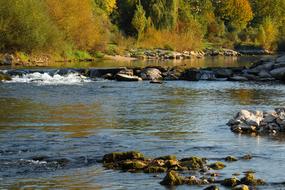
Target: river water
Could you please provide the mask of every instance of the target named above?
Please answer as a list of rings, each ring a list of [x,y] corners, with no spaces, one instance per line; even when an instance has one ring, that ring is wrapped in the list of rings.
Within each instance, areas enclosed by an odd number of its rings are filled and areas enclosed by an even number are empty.
[[[271,110],[275,107],[284,106],[285,98],[285,85],[276,83],[209,81],[190,82],[184,81],[171,81],[160,85],[147,82],[138,82],[130,83],[100,80],[96,81],[87,78],[83,79],[75,75],[53,77],[43,74],[35,76],[14,77],[12,82],[0,83],[0,189],[166,189],[159,184],[164,175],[134,174],[126,173],[104,169],[99,161],[104,154],[116,151],[138,150],[151,157],[174,154],[181,158],[195,155],[205,157],[213,162],[229,155],[240,156],[247,154],[252,154],[254,158],[250,161],[240,161],[228,164],[226,168],[220,172],[222,178],[230,177],[234,173],[241,173],[250,169],[255,171],[257,177],[262,178],[271,184],[285,181],[284,173],[285,169],[285,136],[244,136],[233,134],[225,124],[241,109],[250,109]],[[257,189],[285,189],[283,185],[267,185]],[[180,186],[173,189],[204,189],[200,186]],[[29,80],[29,78],[41,78],[41,80]]]

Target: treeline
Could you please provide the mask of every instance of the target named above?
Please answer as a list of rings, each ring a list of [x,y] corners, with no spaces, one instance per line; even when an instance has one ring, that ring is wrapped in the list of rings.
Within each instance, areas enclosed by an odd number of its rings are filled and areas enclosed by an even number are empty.
[[[41,51],[61,52],[66,55],[71,54],[76,50],[80,50],[95,54],[99,51],[110,53],[122,53],[125,49],[134,47],[153,48],[163,48],[179,50],[192,50],[214,45],[222,47],[247,46],[261,47],[271,50],[284,47],[285,37],[285,0],[279,0],[163,0],[58,0],[0,0],[0,51],[22,51],[26,52]]]

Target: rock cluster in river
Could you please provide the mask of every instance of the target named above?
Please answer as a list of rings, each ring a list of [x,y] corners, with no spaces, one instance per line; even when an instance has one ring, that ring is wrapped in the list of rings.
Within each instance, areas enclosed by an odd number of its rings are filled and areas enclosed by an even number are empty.
[[[275,111],[268,112],[258,111],[241,110],[235,117],[228,122],[228,124],[231,128],[232,131],[236,133],[244,133],[249,134],[253,133],[262,134],[273,134],[281,132],[285,132],[285,108],[276,108]]]
[[[234,177],[223,179],[219,179],[219,175],[218,171],[223,169],[226,165],[223,162],[219,161],[212,163],[208,163],[207,158],[196,157],[196,156],[185,158],[179,160],[175,155],[171,155],[159,157],[153,159],[145,157],[142,153],[134,151],[128,152],[115,152],[108,154],[104,155],[102,162],[104,167],[108,169],[120,170],[122,171],[134,173],[140,172],[149,173],[166,173],[166,175],[159,184],[168,186],[185,185],[201,185],[220,184],[227,187],[235,187],[236,189],[245,188],[250,186],[262,185],[266,183],[260,179],[256,179],[252,172],[246,172],[244,177],[240,179]],[[229,163],[234,161],[238,161],[238,158],[231,156],[226,157],[220,160],[225,160]],[[220,189],[216,186],[210,186],[205,189]],[[187,173],[195,174],[190,176],[185,176],[186,172]],[[245,159],[245,156],[240,158],[241,159]]]

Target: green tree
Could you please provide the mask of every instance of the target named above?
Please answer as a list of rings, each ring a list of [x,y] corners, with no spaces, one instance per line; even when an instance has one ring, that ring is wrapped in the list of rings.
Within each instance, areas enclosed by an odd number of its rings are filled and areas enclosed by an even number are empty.
[[[248,24],[253,18],[253,14],[251,6],[248,0],[222,0],[220,1],[213,1],[216,3],[214,3],[216,10],[216,15],[222,20],[223,20],[229,29],[232,30],[240,31],[245,28]]]
[[[57,29],[49,18],[47,11],[46,11],[44,2],[41,0],[0,0],[0,39],[1,49],[8,50],[20,50],[29,52],[35,50],[45,49],[51,47],[55,48],[60,36]]]
[[[144,8],[143,7],[140,2],[139,3],[136,7],[136,10],[134,16],[132,20],[132,24],[135,29],[136,29],[137,33],[138,40],[140,40],[146,27],[147,21],[145,14]]]
[[[275,24],[270,17],[266,17],[263,21],[259,28],[259,30],[258,39],[260,43],[263,47],[267,49],[272,50],[275,48],[277,41],[278,33],[278,29]]]

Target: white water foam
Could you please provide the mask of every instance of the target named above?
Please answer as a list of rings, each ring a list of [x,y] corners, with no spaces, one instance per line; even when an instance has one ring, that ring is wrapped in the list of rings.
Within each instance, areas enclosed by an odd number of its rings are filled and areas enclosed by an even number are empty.
[[[70,73],[66,75],[60,75],[56,74],[52,76],[47,73],[43,73],[35,72],[36,73],[27,74],[20,76],[13,76],[11,81],[7,81],[7,82],[12,83],[35,83],[41,85],[68,85],[81,84],[85,82],[90,82],[92,81],[88,78],[84,76],[77,73]]]

